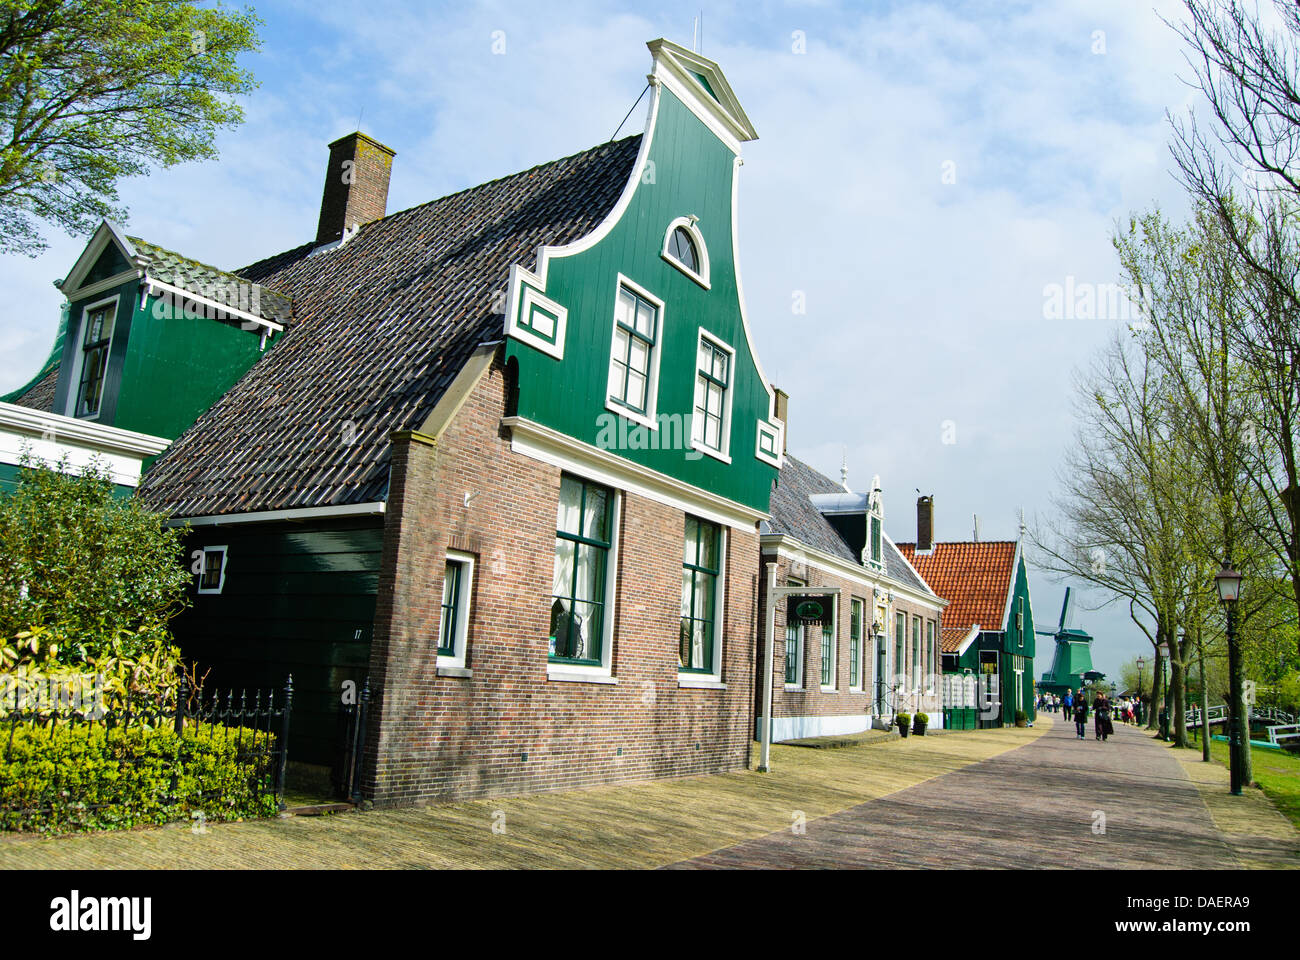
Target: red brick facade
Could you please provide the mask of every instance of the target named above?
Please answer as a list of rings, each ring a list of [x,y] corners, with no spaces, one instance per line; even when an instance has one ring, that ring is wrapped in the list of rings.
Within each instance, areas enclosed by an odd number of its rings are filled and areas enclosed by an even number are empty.
[[[381,578],[371,658],[371,681],[378,686],[369,724],[366,791],[381,806],[569,788],[611,781],[713,773],[745,766],[750,745],[758,552],[757,530],[727,530],[721,688],[680,688],[678,663],[684,512],[632,493],[622,493],[613,570],[616,585],[611,672],[616,684],[548,680],[548,637],[560,469],[511,451],[509,431],[500,424],[507,404],[504,372],[498,358],[440,437],[395,435]],[[440,676],[436,667],[444,563],[449,548],[476,557],[465,664],[473,676]]]
[[[876,644],[874,623],[878,606],[885,604],[885,642],[888,674],[883,715],[887,720],[900,710],[913,713],[918,707],[929,715],[932,725],[939,726],[942,714],[939,683],[935,682],[933,695],[925,695],[924,686],[912,681],[912,617],[921,616],[921,644],[926,642],[926,621],[935,621],[936,639],[940,626],[938,609],[896,595],[893,601],[874,597],[872,584],[845,577],[810,561],[796,562],[789,557],[766,554],[762,560],[777,560],[777,586],[785,586],[796,580],[808,586],[810,593],[819,588],[840,588],[832,690],[822,688],[822,628],[804,627],[802,680],[798,689],[787,689],[786,611],[783,598],[776,605],[773,664],[773,717],[777,720],[775,739],[783,739],[782,730],[799,735],[817,734],[818,718],[835,718],[826,723],[827,728],[856,726],[858,730],[869,728],[867,723],[851,724],[851,719],[876,715]],[[863,600],[862,648],[857,685],[851,684],[851,599]],[[901,612],[906,618],[903,672],[906,676],[901,690],[892,689],[899,672],[895,659],[894,617]],[[755,731],[762,711],[762,660],[765,640],[761,626],[757,640],[755,708]],[[760,619],[766,603],[766,571],[764,567],[760,589]],[[931,671],[941,673],[937,661]]]

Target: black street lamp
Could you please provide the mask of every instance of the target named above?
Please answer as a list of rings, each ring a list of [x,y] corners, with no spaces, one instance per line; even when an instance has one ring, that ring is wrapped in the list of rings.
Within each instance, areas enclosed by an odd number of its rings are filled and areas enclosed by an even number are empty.
[[[1221,571],[1214,577],[1220,601],[1225,606],[1227,623],[1226,636],[1229,656],[1230,710],[1229,724],[1230,758],[1230,791],[1232,795],[1240,795],[1242,791],[1245,759],[1242,750],[1242,735],[1241,724],[1244,708],[1242,691],[1240,658],[1235,636],[1236,622],[1235,606],[1240,594],[1242,576],[1225,561]]]
[[[1140,656],[1136,659],[1136,663],[1139,673],[1139,678],[1137,695],[1138,701],[1138,723],[1145,723],[1145,707],[1143,699],[1143,670],[1146,660]]]

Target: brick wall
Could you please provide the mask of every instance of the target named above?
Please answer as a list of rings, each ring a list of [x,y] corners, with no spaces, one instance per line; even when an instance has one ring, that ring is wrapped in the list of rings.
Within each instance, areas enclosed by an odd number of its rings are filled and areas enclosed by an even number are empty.
[[[481,380],[452,423],[436,441],[418,434],[395,437],[383,559],[371,660],[371,681],[380,687],[371,713],[366,774],[366,793],[383,806],[540,791],[622,780],[712,773],[744,767],[748,760],[758,557],[757,532],[728,530],[722,676],[726,689],[679,689],[677,665],[684,513],[640,496],[624,494],[619,525],[612,663],[617,685],[547,680],[547,659],[556,516],[561,470],[511,452],[507,431],[500,426],[507,390],[499,361]],[[463,550],[476,556],[467,652],[470,677],[438,676],[436,666],[442,582],[447,549]]]
[[[799,689],[786,689],[786,624],[784,601],[779,598],[776,610],[773,664],[773,717],[777,719],[802,717],[845,718],[875,714],[875,640],[872,632],[875,607],[872,588],[809,563],[796,563],[786,556],[777,559],[777,584],[784,587],[794,578],[808,585],[809,593],[821,588],[839,587],[838,632],[835,646],[834,691],[821,689],[822,636],[820,627],[805,628],[802,684]],[[937,636],[940,621],[934,609],[896,597],[887,607],[886,640],[890,684],[897,673],[894,651],[894,614],[901,612],[908,617],[903,658],[910,678],[912,650],[911,621],[914,614],[922,617],[922,644],[925,640],[925,619],[935,619]],[[864,650],[860,664],[860,690],[850,688],[850,600],[855,597],[864,601],[863,627]],[[937,680],[933,696],[906,690],[901,697],[891,690],[888,694],[886,714],[892,715],[897,704],[912,713],[918,706],[930,716],[932,725],[938,726],[941,716],[940,691]],[[762,711],[761,663],[765,641],[762,623],[756,636],[756,683],[754,704],[755,730]],[[766,572],[759,589],[760,605],[766,602]],[[940,672],[936,662],[934,673]]]

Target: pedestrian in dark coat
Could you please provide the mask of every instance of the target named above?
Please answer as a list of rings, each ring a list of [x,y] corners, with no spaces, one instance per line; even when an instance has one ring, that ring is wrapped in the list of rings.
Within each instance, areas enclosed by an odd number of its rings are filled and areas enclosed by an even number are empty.
[[[1102,693],[1094,704],[1094,721],[1096,736],[1098,740],[1106,741],[1114,732],[1111,716],[1111,706],[1107,697]]]
[[[1073,714],[1076,728],[1076,732],[1077,738],[1081,740],[1085,739],[1085,728],[1089,710],[1088,701],[1081,690],[1074,700]]]

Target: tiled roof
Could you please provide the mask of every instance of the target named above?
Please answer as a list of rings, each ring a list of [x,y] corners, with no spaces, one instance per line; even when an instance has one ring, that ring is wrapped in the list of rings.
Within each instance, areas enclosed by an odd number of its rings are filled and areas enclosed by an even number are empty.
[[[59,365],[55,364],[46,371],[43,376],[19,395],[13,398],[11,402],[19,406],[52,413],[54,404],[59,371]]]
[[[941,632],[941,652],[946,653],[954,653],[958,651],[962,642],[970,632],[968,628],[945,628]]]
[[[810,495],[824,493],[844,493],[844,487],[788,454],[779,473],[778,482],[771,495],[769,509],[771,516],[764,531],[787,535],[810,547],[817,549],[852,563],[860,562],[836,531],[810,500]]]
[[[917,556],[914,543],[898,543],[899,550],[939,595],[950,602],[943,615],[944,635],[958,629],[963,637],[976,622],[985,630],[1003,630],[1003,616],[1015,569],[1016,543],[1011,541],[937,543],[929,556]]]
[[[240,276],[282,291],[293,298],[295,323],[277,345],[166,451],[144,478],[139,494],[148,505],[176,516],[194,516],[378,501],[386,498],[390,432],[420,426],[478,344],[501,338],[503,323],[495,293],[505,291],[511,264],[534,265],[538,245],[567,243],[593,230],[613,208],[631,173],[641,140],[638,134],[371,222],[342,246],[313,255],[310,243],[237,271]]]
[[[856,564],[860,561],[831,524],[810,500],[813,494],[844,493],[843,486],[787,453],[779,475],[779,481],[771,496],[769,510],[772,518],[764,523],[763,532],[785,534],[808,546]],[[910,570],[889,538],[884,536],[883,543],[886,576],[903,585],[925,593],[932,593],[931,589]]]
[[[250,291],[248,279],[196,261],[136,237],[128,237],[137,252],[139,260],[151,277],[193,293],[205,296],[222,304],[238,307],[263,318],[288,325],[292,319],[293,309],[292,299],[262,284],[254,291]]]

